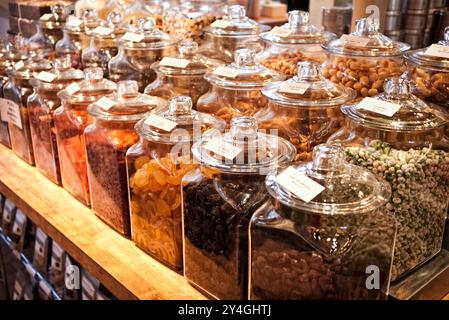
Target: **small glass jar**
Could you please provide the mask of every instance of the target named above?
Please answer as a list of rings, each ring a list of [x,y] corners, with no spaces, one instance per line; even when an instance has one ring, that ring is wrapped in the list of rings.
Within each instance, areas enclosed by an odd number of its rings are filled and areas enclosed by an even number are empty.
[[[295,147],[285,140],[276,136],[258,132],[257,121],[252,117],[237,117],[232,120],[230,131],[222,136],[209,141],[199,142],[193,145],[192,152],[195,160],[201,163],[201,167],[187,174],[182,180],[183,198],[184,255],[184,275],[190,283],[213,298],[231,300],[246,299],[248,292],[248,230],[251,217],[258,207],[268,198],[264,185],[266,174],[280,165],[289,163],[293,159],[295,152]],[[232,151],[233,155],[228,154],[225,149]],[[218,146],[210,150],[213,145]]]
[[[114,82],[104,79],[101,68],[88,68],[84,70],[84,80],[73,84],[58,93],[58,96],[61,100],[61,105],[54,113],[54,120],[61,173],[62,186],[77,199],[87,206],[90,206],[90,198],[88,182],[84,133],[85,128],[92,122],[92,118],[87,111],[88,106],[102,97],[110,95],[116,90],[116,85]]]
[[[339,39],[333,40],[324,45],[328,58],[324,66],[323,73],[325,77],[336,83],[340,83],[357,91],[359,97],[371,97],[375,96],[383,91],[383,82],[388,77],[399,76],[406,70],[403,61],[403,53],[411,47],[407,44],[394,41],[379,32],[379,19],[364,18],[356,21],[356,31],[352,33],[348,36],[344,35]]]
[[[51,61],[39,59],[36,57],[25,60],[22,67],[16,68],[17,64],[7,71],[8,77],[8,81],[3,88],[3,94],[5,99],[9,100],[10,106],[13,110],[15,121],[10,121],[8,125],[11,143],[12,148],[15,154],[31,165],[34,165],[34,158],[31,137],[29,117],[29,111],[27,107],[27,98],[31,95],[33,90],[30,82],[40,71],[48,71],[52,68]]]
[[[286,81],[273,83],[262,90],[263,95],[268,99],[268,106],[258,112],[255,116],[259,123],[259,128],[277,130],[279,135],[294,144],[297,149],[295,160],[300,161],[310,160],[314,146],[325,142],[334,133],[344,125],[344,116],[340,109],[343,104],[349,103],[357,96],[355,91],[340,84],[335,84],[323,77],[320,64],[316,62],[298,62],[298,75]]]
[[[145,93],[154,96],[160,97],[166,100],[179,95],[189,96],[192,100],[194,109],[196,109],[197,102],[200,96],[207,92],[210,88],[210,84],[203,76],[213,68],[217,66],[217,62],[208,59],[197,53],[198,49],[198,43],[188,40],[182,42],[179,46],[179,54],[173,57],[168,57],[172,60],[168,65],[163,63],[165,60],[153,64],[152,69],[156,72],[157,76],[156,80],[150,84],[145,89]]]
[[[186,1],[180,1],[179,5],[165,11],[163,15],[163,28],[165,32],[175,35],[180,38],[186,40],[193,40],[202,45],[204,38],[204,28],[208,26],[217,19],[225,15],[225,7],[226,1],[220,0],[188,0]]]
[[[385,81],[384,93],[376,97],[380,105],[386,101],[397,105],[385,105],[383,109],[400,108],[391,116],[369,111],[378,109],[367,109],[362,105],[352,105],[341,107],[347,119],[346,126],[329,138],[329,142],[342,144],[345,148],[346,157],[349,162],[366,168],[390,182],[392,194],[385,208],[399,223],[398,235],[395,246],[392,280],[398,279],[424,263],[437,254],[441,249],[449,201],[449,144],[445,131],[449,122],[449,115],[435,105],[427,104],[412,94],[409,81],[398,78],[390,78]]]
[[[430,47],[427,48],[410,51],[405,54],[405,61],[407,68],[407,77],[414,82],[415,86],[414,93],[420,98],[426,101],[435,103],[446,108],[449,107],[449,60],[447,57],[439,56],[434,56],[426,54]],[[444,34],[445,40],[439,42],[438,45],[449,48],[449,27],[447,27]]]
[[[229,125],[232,118],[236,116],[252,116],[259,110],[266,107],[268,100],[262,94],[262,90],[266,85],[285,79],[282,75],[265,67],[255,62],[255,51],[246,48],[237,50],[235,60],[235,62],[227,66],[222,73],[223,68],[219,67],[212,72],[208,72],[204,78],[211,83],[212,87],[208,92],[199,98],[197,105],[197,111],[209,113],[221,118]]]
[[[123,81],[118,83],[117,92],[104,103],[103,98],[88,107],[88,111],[94,122],[85,129],[84,134],[86,149],[89,187],[91,198],[91,206],[96,215],[118,232],[126,236],[130,236],[130,220],[126,163],[126,152],[133,145],[139,141],[138,136],[134,129],[135,124],[153,109],[163,105],[162,100],[138,93],[138,86],[136,81]]]
[[[260,38],[265,46],[264,51],[258,54],[257,61],[266,67],[281,73],[288,77],[292,77],[296,75],[297,71],[296,67],[298,62],[307,61],[323,63],[326,59],[325,51],[321,47],[321,45],[335,38],[335,34],[324,31],[310,24],[308,12],[294,10],[288,13],[288,22],[280,27],[276,27],[269,32],[261,33]]]
[[[44,34],[50,39],[53,44],[56,44],[63,36],[63,32],[64,24],[68,16],[67,6],[60,4],[56,4],[51,7],[51,14],[45,14],[40,18],[39,23],[42,29]]]
[[[38,23],[36,26],[36,31],[33,36],[25,40],[24,44],[27,51],[27,55],[31,57],[32,56],[37,56],[40,58],[51,58],[54,54],[54,44],[48,36],[43,33],[41,26]]]
[[[69,31],[65,28],[63,31],[63,36],[55,45],[55,54],[56,58],[61,58],[69,55],[71,62],[71,66],[74,68],[81,68],[81,52],[73,40],[71,39]]]
[[[246,16],[245,8],[240,5],[233,5],[227,8],[227,15],[220,20],[218,20],[211,25],[205,28],[205,43],[200,49],[200,53],[208,58],[215,59],[227,64],[232,63],[235,59],[234,55],[236,50],[246,46],[250,43],[257,43],[259,39],[259,34],[262,32],[268,31],[271,27],[259,24],[255,21],[250,19]]]
[[[68,30],[70,37],[75,44],[79,49],[79,50],[83,50],[89,47],[89,36],[95,28],[105,23],[97,17],[95,10],[86,10],[83,15],[82,20],[74,16],[69,16],[66,21],[65,25],[65,29]]]
[[[53,68],[49,74],[39,74],[33,79],[30,82],[34,89],[34,93],[28,97],[27,104],[29,112],[30,128],[36,166],[41,173],[54,183],[61,184],[58,153],[53,115],[56,109],[62,104],[57,94],[66,87],[72,83],[83,79],[83,71],[70,68],[71,64],[70,57],[66,57],[57,59],[53,63]]]
[[[132,80],[138,82],[139,91],[143,92],[145,88],[146,80],[143,73],[135,66],[130,62],[126,56],[123,44],[118,43],[118,52],[116,56],[112,57],[108,64],[109,80],[116,82],[128,80]]]
[[[199,139],[205,139],[224,130],[224,122],[212,116],[193,111],[191,98],[184,96],[170,99],[168,108],[161,108],[152,112],[152,117],[156,116],[156,122],[151,121],[151,116],[137,123],[136,130],[140,137],[140,141],[128,150],[126,160],[128,169],[132,238],[136,245],[163,263],[176,270],[182,270],[182,227],[181,212],[182,208],[181,195],[181,180],[185,174],[198,166],[191,158],[190,149],[193,142]],[[159,117],[169,120],[175,126],[170,132],[157,126]]]
[[[394,246],[397,227],[394,219],[381,210],[392,194],[388,183],[367,170],[345,162],[345,154],[342,146],[320,145],[314,148],[313,161],[292,166],[280,172],[267,175],[266,186],[271,199],[252,216],[250,230],[250,299],[285,300],[362,300],[387,299]],[[321,192],[308,195],[300,185],[322,187]],[[376,277],[375,281],[371,280],[372,274]]]

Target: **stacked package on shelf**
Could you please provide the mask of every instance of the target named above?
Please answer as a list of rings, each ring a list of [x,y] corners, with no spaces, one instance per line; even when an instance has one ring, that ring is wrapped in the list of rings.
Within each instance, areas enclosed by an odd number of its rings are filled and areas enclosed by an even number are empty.
[[[405,1],[401,0],[395,0],[387,2],[389,3],[387,8],[385,21],[384,25],[385,35],[396,41],[404,41],[404,36],[403,23],[404,17],[403,10]]]

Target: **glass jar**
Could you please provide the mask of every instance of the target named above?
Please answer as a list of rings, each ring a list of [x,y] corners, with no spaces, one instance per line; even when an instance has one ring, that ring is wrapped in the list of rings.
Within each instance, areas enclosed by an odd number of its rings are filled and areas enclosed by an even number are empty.
[[[177,47],[179,39],[163,32],[156,28],[154,18],[139,19],[139,26],[136,28],[132,28],[129,30],[143,38],[139,41],[122,41],[125,50],[125,54],[130,62],[140,70],[144,76],[145,80],[145,86],[152,82],[156,79],[156,73],[151,69],[151,65],[155,62],[159,61],[166,56],[172,56],[176,54]]]
[[[34,165],[34,158],[31,138],[29,116],[29,111],[27,107],[27,98],[31,95],[33,90],[30,82],[40,71],[47,71],[52,68],[51,61],[39,59],[36,57],[24,61],[23,65],[19,68],[16,64],[7,71],[8,76],[8,80],[3,88],[3,94],[5,99],[10,100],[8,113],[13,113],[14,121],[9,121],[8,125],[11,143],[12,148],[15,154],[31,165]]]
[[[427,104],[412,94],[409,81],[397,78],[388,78],[385,83],[385,92],[375,98],[375,106],[383,106],[384,111],[398,111],[391,116],[391,113],[380,114],[369,110],[380,110],[367,108],[362,104],[343,106],[342,110],[348,120],[346,126],[329,138],[329,142],[340,143],[345,147],[346,157],[349,162],[366,168],[391,183],[392,195],[384,208],[399,222],[398,236],[396,241],[392,276],[392,280],[396,280],[422,264],[438,253],[441,249],[449,200],[449,145],[445,132],[449,119],[448,114],[434,105]]]
[[[118,232],[126,236],[130,236],[130,221],[126,164],[126,151],[133,145],[138,142],[138,136],[134,129],[135,124],[153,109],[162,105],[162,100],[138,93],[138,86],[136,81],[123,81],[118,83],[117,92],[107,99],[103,98],[88,107],[89,114],[94,118],[94,122],[85,129],[84,134],[86,149],[89,187],[91,198],[91,206],[96,215]]]
[[[139,25],[139,21],[140,19],[144,19],[149,17],[153,17],[152,12],[149,11],[146,5],[144,0],[134,0],[130,6],[125,10],[124,14],[124,18],[125,22],[129,25],[132,25],[137,27]],[[155,21],[155,25],[157,26],[156,22],[156,18]]]
[[[37,56],[41,58],[50,58],[54,53],[54,44],[48,36],[43,33],[41,26],[38,23],[36,26],[36,31],[33,36],[25,40],[24,44],[27,51],[28,56],[33,56],[33,55]]]
[[[208,26],[217,19],[225,15],[225,5],[226,1],[222,0],[184,0],[178,5],[164,12],[163,17],[163,27],[165,32],[175,35],[182,39],[195,41],[200,44],[201,44],[204,39],[204,28]]]
[[[415,86],[414,93],[420,98],[426,101],[436,103],[444,107],[449,107],[449,58],[444,53],[449,47],[449,27],[447,27],[444,34],[445,40],[439,42],[438,46],[434,45],[426,48],[407,52],[405,55],[405,61],[407,68],[407,77],[414,82]],[[427,50],[432,49],[428,54]],[[443,53],[439,52],[440,49]]]
[[[236,51],[235,62],[229,65],[225,68],[219,67],[212,72],[208,72],[204,78],[211,83],[212,87],[208,92],[199,98],[197,105],[198,111],[212,114],[225,120],[229,126],[231,119],[236,116],[252,116],[259,110],[267,106],[267,100],[262,94],[262,90],[265,86],[277,81],[285,79],[282,75],[260,65],[255,62],[255,51],[245,48]]]
[[[190,149],[193,142],[199,139],[205,139],[212,135],[224,130],[224,122],[212,116],[193,111],[191,98],[184,96],[180,96],[170,99],[168,108],[162,108],[153,111],[151,116],[137,123],[136,130],[140,137],[140,141],[128,150],[126,158],[129,182],[129,186],[132,238],[136,245],[163,263],[176,270],[182,270],[182,227],[181,212],[182,208],[181,195],[181,180],[185,174],[198,166],[191,160]],[[158,123],[161,117],[172,125],[169,127],[160,127]]]
[[[34,89],[33,94],[28,97],[27,104],[29,112],[30,128],[36,166],[41,173],[54,183],[61,184],[58,154],[56,139],[54,120],[53,116],[56,109],[62,105],[57,93],[75,81],[83,80],[83,71],[70,68],[71,64],[70,57],[66,57],[57,59],[53,63],[53,68],[49,74],[43,73],[38,75],[33,79],[30,82]]]
[[[62,4],[56,4],[51,7],[51,14],[45,14],[40,18],[39,23],[42,29],[44,34],[50,39],[53,44],[56,44],[63,36],[63,32],[64,24],[68,16],[68,11],[66,6]]]
[[[259,128],[277,130],[279,135],[294,144],[297,150],[295,161],[301,161],[310,160],[314,146],[325,142],[334,133],[344,125],[344,116],[340,109],[343,104],[347,104],[356,97],[355,91],[340,84],[335,84],[323,77],[320,64],[316,62],[298,62],[298,75],[286,81],[273,83],[262,90],[263,95],[268,99],[268,106],[255,114],[259,124]]]
[[[55,48],[55,55],[57,59],[62,57],[69,56],[71,61],[72,68],[81,68],[81,52],[73,40],[71,39],[69,31],[65,28],[63,31],[63,37],[56,43]]]
[[[338,39],[329,42],[323,46],[327,52],[328,58],[324,66],[323,73],[325,77],[336,83],[340,83],[357,91],[358,97],[375,96],[383,91],[383,82],[388,77],[399,76],[405,71],[405,67],[403,63],[403,53],[411,47],[407,44],[394,41],[379,32],[379,20],[365,18],[356,21],[356,31],[349,35],[344,35]]]
[[[182,42],[179,46],[179,54],[173,57],[169,57],[170,61],[166,63],[167,59],[154,63],[152,69],[156,72],[157,76],[156,80],[150,84],[145,89],[145,93],[151,95],[163,98],[167,100],[172,97],[182,95],[189,96],[193,102],[194,109],[196,109],[197,102],[200,96],[207,92],[210,88],[210,84],[203,76],[215,66],[217,66],[217,62],[208,59],[201,55],[197,54],[198,48],[198,43],[188,40]]]
[[[61,173],[62,186],[77,199],[87,206],[90,206],[90,199],[88,181],[84,132],[85,128],[92,122],[92,117],[87,113],[87,106],[103,97],[110,95],[116,90],[116,84],[103,78],[102,68],[88,68],[84,70],[84,80],[73,84],[58,93],[58,96],[61,100],[61,105],[54,113],[54,120]]]
[[[124,13],[125,9],[119,0],[107,0],[105,4],[98,11],[98,17],[103,20],[107,20],[110,13],[114,12],[118,12],[122,15]]]
[[[109,79],[115,82],[130,80],[136,81],[138,83],[139,91],[142,92],[144,91],[146,82],[144,75],[139,69],[130,62],[126,56],[123,44],[118,43],[118,52],[116,56],[112,57],[108,64]]]
[[[246,12],[244,7],[240,5],[233,5],[227,8],[227,15],[220,20],[218,20],[211,25],[205,28],[205,43],[200,49],[200,53],[209,58],[219,60],[227,64],[233,62],[235,58],[234,55],[236,50],[245,46],[249,43],[254,43],[259,41],[259,33],[270,30],[269,26],[258,24],[257,22],[246,17]]]
[[[342,146],[320,145],[315,147],[313,154],[313,161],[289,167],[281,172],[268,175],[266,185],[270,198],[252,217],[250,229],[250,299],[339,300],[387,299],[394,246],[397,228],[394,219],[381,210],[392,194],[388,183],[367,170],[345,162],[345,154]],[[308,192],[304,193],[303,185],[319,189],[309,196]],[[377,280],[371,280],[374,274]]]
[[[193,145],[192,152],[195,160],[201,163],[201,167],[185,176],[182,181],[183,197],[184,257],[184,274],[188,281],[203,292],[214,298],[227,300],[246,299],[248,292],[248,234],[249,222],[254,212],[267,198],[264,183],[266,174],[280,165],[288,163],[294,158],[295,147],[285,140],[276,136],[258,132],[257,121],[252,117],[237,117],[232,120],[230,131],[222,136],[209,141],[199,142]],[[225,148],[231,152],[224,152]]]
[[[95,28],[105,23],[97,17],[95,10],[86,10],[83,15],[82,20],[74,16],[69,16],[66,21],[65,26],[69,33],[70,37],[77,47],[81,50],[83,50],[89,47],[89,36]]]
[[[321,30],[309,22],[309,13],[295,10],[288,13],[288,22],[280,27],[276,27],[269,32],[262,33],[260,37],[265,47],[264,51],[258,54],[257,61],[266,67],[281,73],[288,77],[292,77],[296,75],[297,71],[296,67],[298,62],[309,61],[323,63],[326,59],[326,55],[321,45],[335,38],[335,34]]]

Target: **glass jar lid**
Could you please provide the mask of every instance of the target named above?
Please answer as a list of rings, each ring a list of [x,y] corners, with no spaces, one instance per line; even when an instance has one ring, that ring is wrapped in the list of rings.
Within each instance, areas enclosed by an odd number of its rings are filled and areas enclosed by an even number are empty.
[[[34,78],[39,72],[43,71],[47,71],[51,70],[52,66],[50,60],[44,59],[38,56],[34,56],[22,61],[23,63],[19,61],[9,68],[7,71],[8,76],[10,76],[14,78],[25,79],[25,80]]]
[[[178,38],[161,31],[156,27],[155,19],[148,17],[139,19],[137,28],[134,26],[130,26],[128,32],[133,33],[141,37],[140,41],[130,41],[126,39],[122,38],[121,40],[125,48],[153,49],[159,49],[164,48],[168,46],[175,45],[179,42]]]
[[[224,172],[233,173],[241,173],[266,174],[279,166],[292,161],[296,153],[296,148],[288,141],[275,135],[263,133],[258,131],[258,124],[256,118],[252,117],[236,117],[231,120],[231,130],[220,137],[217,137],[210,141],[201,141],[194,144],[192,148],[192,152],[195,160],[208,167],[214,168]]]
[[[323,144],[315,147],[313,151],[313,160],[307,163],[303,163],[290,167],[285,170],[269,174],[266,179],[267,190],[273,198],[287,206],[292,207],[311,214],[337,215],[369,213],[384,205],[389,199],[391,195],[391,189],[388,183],[362,167],[352,165],[345,161],[345,155],[344,148],[339,145],[327,145]],[[308,190],[317,190],[313,195],[303,194],[302,190],[305,183],[309,186]],[[318,194],[311,199],[314,194]]]
[[[246,90],[251,89],[260,89],[273,82],[285,79],[284,76],[255,62],[255,50],[245,48],[236,50],[235,55],[235,61],[225,67],[220,66],[213,71],[206,73],[205,78],[207,80],[213,85],[221,87]]]
[[[447,125],[449,121],[449,115],[437,106],[432,104],[428,104],[411,93],[412,91],[412,85],[410,81],[402,78],[393,77],[385,79],[384,90],[385,92],[373,98],[366,98],[364,99],[378,100],[385,103],[382,108],[384,113],[374,112],[379,108],[367,108],[363,99],[361,103],[342,107],[342,112],[352,120],[364,126],[383,130],[404,131],[427,131]],[[395,111],[391,117],[388,110]]]
[[[324,31],[310,23],[309,18],[309,12],[295,10],[288,13],[288,22],[280,27],[276,28],[269,32],[265,32],[260,35],[260,37],[263,41],[271,43],[288,44],[321,44],[337,37],[333,33]]]
[[[220,20],[216,21],[209,26],[205,28],[205,32],[215,37],[238,37],[256,35],[256,36],[262,32],[269,30],[269,27],[262,25],[251,19],[246,16],[246,12],[244,7],[240,5],[233,5],[228,7],[227,11],[227,15]]]
[[[33,36],[26,40],[27,55],[39,55],[42,57],[46,57],[54,50],[54,46],[51,40],[42,30],[41,26],[38,23],[36,26],[36,32]]]
[[[71,57],[67,55],[56,59],[52,63],[53,69],[44,72],[35,74],[35,78],[30,81],[33,87],[44,88],[52,90],[58,89],[62,89],[73,82],[79,81],[83,79],[84,75],[83,71],[77,69],[71,68]]]
[[[156,62],[151,66],[156,72],[168,75],[202,75],[218,65],[216,61],[209,59],[198,53],[198,44],[193,41],[187,40],[180,43],[178,50],[179,54],[173,57],[166,57],[161,61]]]
[[[138,121],[147,115],[152,110],[158,107],[162,107],[166,104],[163,99],[139,93],[137,81],[131,80],[125,80],[118,83],[116,93],[110,96],[102,98],[88,106],[88,112],[93,116],[104,120],[117,121]]]
[[[70,101],[76,103],[87,103],[96,101],[103,96],[109,95],[113,93],[116,89],[116,83],[103,78],[103,69],[98,67],[93,68],[88,68],[84,69],[84,80],[78,82],[74,82],[63,90],[58,92],[58,96],[63,100]]]
[[[426,66],[438,68],[442,68],[449,69],[449,54],[446,52],[449,52],[449,27],[446,27],[444,31],[444,40],[439,41],[438,44],[440,46],[445,46],[439,49],[438,46],[434,52],[443,51],[444,54],[433,53],[429,50],[432,46],[425,48],[415,50],[405,53],[405,59],[413,62],[421,66]],[[438,54],[438,56],[434,55]]]
[[[48,13],[41,16],[39,22],[42,27],[42,28],[49,29],[59,29],[63,28],[65,22],[68,16],[68,7],[62,4],[56,4],[52,6],[51,7],[51,13]]]
[[[105,24],[106,23],[97,16],[96,10],[92,9],[84,9],[82,20],[73,15],[68,16],[66,20],[65,27],[68,30],[73,33],[77,33],[84,32],[88,33],[97,27]]]
[[[409,45],[405,43],[394,41],[386,36],[379,32],[379,20],[371,18],[364,18],[356,21],[356,31],[348,35],[343,35],[341,38],[333,40],[323,45],[326,50],[331,53],[355,56],[401,56],[405,50],[411,49]]]
[[[276,82],[266,87],[262,92],[267,98],[277,103],[298,106],[314,107],[329,106],[338,106],[349,102],[357,96],[355,91],[340,84],[336,84],[326,79],[322,74],[322,65],[316,62],[297,62],[297,75],[290,79],[282,82]]]
[[[121,37],[125,33],[128,26],[124,22],[122,14],[118,10],[114,10],[108,14],[105,26],[101,25],[93,29],[90,35],[96,38],[105,39],[115,39]]]
[[[148,118],[143,119],[136,124],[136,130],[140,136],[148,140],[168,144],[185,143],[207,138],[223,131],[226,125],[224,121],[209,114],[198,112],[193,110],[193,104],[191,98],[187,96],[180,96],[169,99],[168,107],[158,108],[152,111]]]

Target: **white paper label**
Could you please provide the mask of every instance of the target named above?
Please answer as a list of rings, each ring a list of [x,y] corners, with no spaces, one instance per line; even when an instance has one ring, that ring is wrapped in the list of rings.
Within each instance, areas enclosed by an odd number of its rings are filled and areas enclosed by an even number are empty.
[[[53,14],[51,13],[45,13],[47,14],[43,14],[40,18],[40,20],[45,21],[47,21],[53,17]]]
[[[270,31],[270,33],[276,35],[280,37],[288,37],[292,32],[293,31],[287,28],[284,28],[277,26]]]
[[[113,29],[101,26],[97,26],[93,31],[93,33],[94,33],[105,36],[111,34],[113,31]]]
[[[173,121],[168,120],[155,114],[150,114],[146,120],[145,119],[145,124],[152,126],[165,131],[167,132],[171,132],[177,125],[177,123]]]
[[[165,66],[169,66],[173,67],[180,68],[184,69],[185,68],[189,65],[190,61],[186,59],[182,59],[167,57],[165,57],[161,60],[160,65]]]
[[[347,35],[345,34],[341,36],[340,40],[344,42],[346,44],[356,46],[366,46],[369,41],[369,38],[365,37],[351,35]]]
[[[308,83],[301,83],[289,82],[285,82],[281,84],[279,91],[285,93],[299,94],[303,94],[310,86],[310,84]]]
[[[234,78],[236,77],[240,74],[239,70],[223,66],[219,66],[214,70],[213,74],[230,78]]]
[[[434,44],[432,44],[424,53],[425,55],[444,58],[449,58],[449,46]]]
[[[24,67],[24,62],[21,60],[19,61],[18,62],[14,64],[14,69],[19,70]]]
[[[8,118],[7,116],[8,106],[7,101],[9,100],[2,98],[0,98],[0,119],[5,122],[9,121],[6,119]]]
[[[365,97],[358,105],[359,108],[363,109],[379,114],[389,117],[392,117],[401,107],[401,105],[380,100],[368,97]]]
[[[31,278],[34,278],[36,273],[36,271],[33,266],[29,263],[27,263],[25,267],[26,267],[26,271],[27,271]]]
[[[115,102],[110,99],[106,97],[103,97],[97,101],[96,104],[101,108],[106,111],[113,107],[115,104]]]
[[[223,29],[229,27],[231,25],[231,21],[221,19],[223,20],[218,20],[214,21],[211,25],[212,27],[219,28]]]
[[[7,109],[5,114],[1,117],[4,121],[9,122],[15,125],[19,128],[22,129],[22,121],[21,117],[20,108],[17,104],[10,100],[6,100]]]
[[[227,159],[232,160],[239,155],[242,151],[242,149],[224,141],[219,138],[215,138],[207,142],[204,146],[206,149]]]
[[[65,88],[67,89],[65,89],[68,94],[71,95],[78,91],[79,91],[80,88],[79,87],[77,83],[73,83],[67,87]]]
[[[46,82],[51,82],[57,77],[56,74],[50,72],[42,71],[35,77],[39,80]]]
[[[300,173],[292,167],[290,166],[280,174],[276,178],[276,182],[289,191],[297,196],[302,200],[306,202],[310,202],[313,199],[325,189],[323,186],[301,173]]]
[[[121,39],[126,41],[137,42],[141,42],[143,40],[144,36],[143,34],[134,33],[132,32],[126,32],[122,37]]]
[[[79,27],[83,22],[82,20],[74,16],[70,16],[67,20],[67,23],[65,23],[69,26],[75,27]]]

